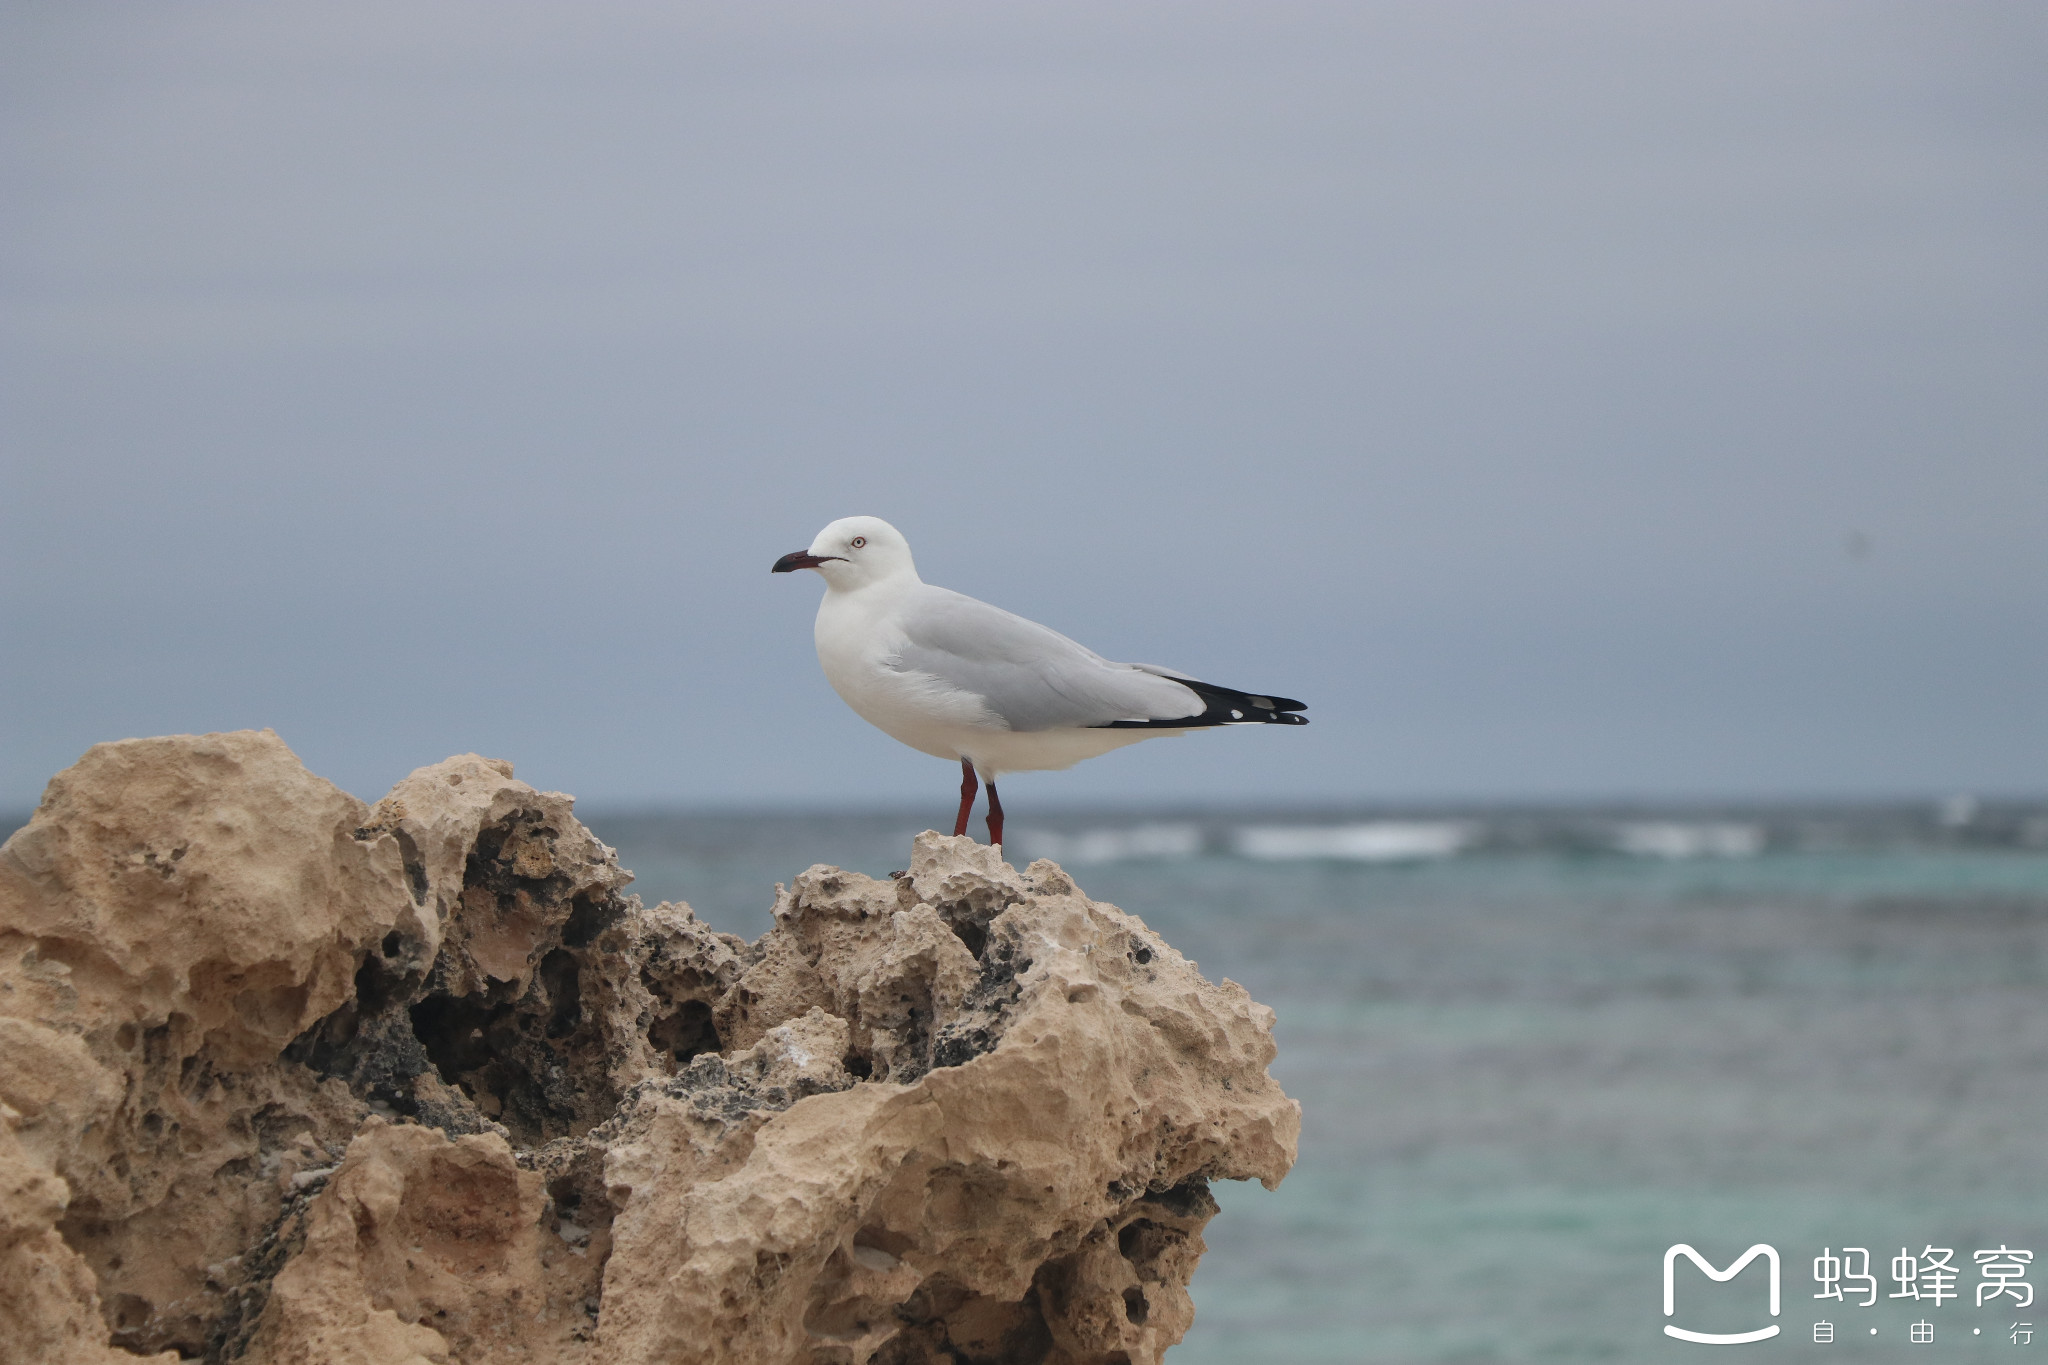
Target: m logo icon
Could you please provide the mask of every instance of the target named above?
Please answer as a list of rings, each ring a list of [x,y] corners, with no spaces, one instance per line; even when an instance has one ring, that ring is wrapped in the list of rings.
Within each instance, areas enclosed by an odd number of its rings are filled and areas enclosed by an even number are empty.
[[[1765,1244],[1754,1244],[1725,1270],[1717,1270],[1688,1244],[1676,1244],[1666,1250],[1663,1260],[1663,1304],[1665,1317],[1675,1313],[1674,1269],[1677,1258],[1682,1254],[1711,1280],[1718,1283],[1731,1280],[1760,1255],[1769,1263],[1769,1311],[1772,1318],[1780,1314],[1780,1260],[1775,1248]],[[1721,1334],[1694,1332],[1668,1324],[1662,1329],[1667,1336],[1687,1341],[1706,1344],[1740,1344],[1764,1340],[1779,1334],[1780,1328],[1775,1324],[1748,1332]]]

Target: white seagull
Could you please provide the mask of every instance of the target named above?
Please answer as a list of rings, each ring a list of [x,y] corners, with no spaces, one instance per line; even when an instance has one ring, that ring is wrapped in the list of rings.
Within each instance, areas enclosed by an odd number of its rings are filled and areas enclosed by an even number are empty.
[[[856,713],[892,737],[922,752],[962,764],[961,798],[954,835],[965,835],[979,777],[987,783],[989,841],[1001,845],[1004,825],[995,779],[1007,772],[1066,769],[1078,761],[1155,736],[1237,724],[1306,725],[1303,702],[1215,686],[1163,667],[1112,662],[1043,625],[919,579],[907,540],[888,522],[860,515],[826,525],[807,549],[780,557],[771,572],[815,569],[828,585],[815,622],[815,643],[826,679]]]

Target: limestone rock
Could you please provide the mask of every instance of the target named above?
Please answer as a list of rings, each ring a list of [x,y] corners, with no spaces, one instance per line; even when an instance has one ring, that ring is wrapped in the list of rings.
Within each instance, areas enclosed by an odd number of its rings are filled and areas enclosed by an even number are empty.
[[[391,1362],[558,1360],[587,1321],[581,1293],[564,1302],[580,1277],[548,1276],[540,1222],[547,1200],[540,1177],[519,1166],[509,1145],[495,1134],[449,1140],[441,1131],[371,1117],[308,1212],[304,1246],[278,1274],[263,1323],[243,1359],[387,1365]]]
[[[774,927],[754,945],[709,929],[683,905],[642,906],[610,851],[574,818],[570,798],[518,783],[509,764],[468,755],[418,770],[371,808],[308,773],[274,734],[250,732],[101,744],[52,782],[36,818],[0,849],[0,1331],[22,1362],[132,1361],[138,1353],[279,1365],[384,1365],[388,1362],[1153,1362],[1187,1330],[1211,1179],[1279,1180],[1292,1163],[1299,1111],[1269,1078],[1272,1015],[1232,983],[1212,984],[1134,917],[1088,898],[1050,862],[1019,871],[971,840],[919,835],[908,874],[890,882],[817,866],[777,890]]]

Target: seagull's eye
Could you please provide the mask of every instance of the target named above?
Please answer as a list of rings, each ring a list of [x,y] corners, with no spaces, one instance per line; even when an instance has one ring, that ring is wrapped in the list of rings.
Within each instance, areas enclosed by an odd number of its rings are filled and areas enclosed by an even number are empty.
[[[859,548],[864,547],[867,542],[865,536],[856,536],[851,540],[850,544],[852,548]]]

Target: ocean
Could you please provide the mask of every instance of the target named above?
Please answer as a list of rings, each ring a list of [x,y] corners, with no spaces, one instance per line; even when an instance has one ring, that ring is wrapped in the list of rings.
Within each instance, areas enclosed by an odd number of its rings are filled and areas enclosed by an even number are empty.
[[[2018,1346],[2048,1354],[2048,1304],[2031,1302],[2048,1254],[2048,805],[1991,805],[1960,798],[1928,806],[1674,809],[1017,813],[1009,830],[1012,861],[1057,857],[1092,896],[1136,913],[1212,977],[1233,977],[1278,1013],[1278,1079],[1305,1107],[1300,1162],[1278,1191],[1224,1185],[1193,1290],[1199,1315],[1175,1362],[1560,1362],[1691,1358],[1703,1347],[1664,1333],[1775,1334],[1739,1350],[1832,1361],[2003,1359]],[[711,923],[752,938],[766,928],[773,884],[819,861],[880,875],[904,865],[917,816],[596,812],[583,817],[636,874],[643,898],[686,900]],[[1683,1244],[1721,1272],[1758,1244],[1772,1250],[1721,1283],[1673,1252],[1673,1315],[1662,1311],[1665,1253]],[[1770,1256],[1778,1261],[1780,1312],[1768,1311]]]

